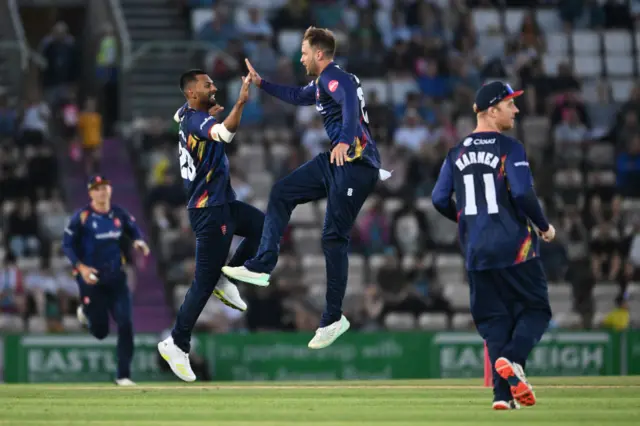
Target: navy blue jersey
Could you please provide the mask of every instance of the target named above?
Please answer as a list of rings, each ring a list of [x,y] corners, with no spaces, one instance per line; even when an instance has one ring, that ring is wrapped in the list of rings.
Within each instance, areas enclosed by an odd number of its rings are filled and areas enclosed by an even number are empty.
[[[315,105],[318,112],[322,115],[324,126],[331,143],[331,148],[338,143],[345,143],[351,146],[348,153],[350,161],[363,161],[378,169],[381,165],[379,153],[368,127],[369,121],[366,109],[363,91],[359,80],[355,75],[348,73],[332,62],[322,72],[319,77],[303,87],[289,87],[279,85],[262,80],[261,88],[271,95],[294,105]]]
[[[80,262],[90,267],[97,269],[100,280],[107,280],[109,276],[113,276],[123,271],[122,266],[126,263],[122,249],[122,240],[127,237],[134,241],[142,239],[142,235],[132,216],[122,208],[114,205],[108,213],[98,212],[88,205],[74,214],[64,232],[63,241],[63,251],[74,267]]]
[[[225,152],[225,143],[220,141],[217,135],[213,134],[212,129],[216,123],[215,119],[207,113],[190,108],[186,103],[178,113],[180,121],[179,130],[179,151],[181,175],[187,195],[188,201],[187,208],[201,208],[229,203],[236,199],[236,195],[231,186],[229,170],[229,162]]]
[[[447,217],[458,222],[459,237],[468,270],[480,270],[502,268],[527,261],[539,255],[538,235],[529,222],[545,232],[549,226],[539,204],[533,188],[533,180],[523,145],[514,139],[496,132],[484,132],[470,134],[464,141],[450,150],[445,159],[432,195],[434,207]],[[455,192],[455,202],[451,197]]]

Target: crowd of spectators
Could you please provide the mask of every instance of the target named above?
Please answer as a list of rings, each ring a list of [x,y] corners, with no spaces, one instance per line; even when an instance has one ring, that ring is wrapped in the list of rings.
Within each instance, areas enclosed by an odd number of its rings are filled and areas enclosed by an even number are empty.
[[[192,17],[194,39],[209,42],[213,48],[200,65],[215,78],[221,104],[232,103],[237,92],[237,75],[246,72],[243,59],[247,56],[264,78],[284,84],[301,85],[308,81],[301,66],[299,45],[302,32],[310,25],[333,28],[339,41],[336,61],[362,80],[371,129],[382,155],[384,168],[394,170],[393,178],[378,185],[377,194],[367,202],[352,233],[347,313],[360,328],[471,327],[464,271],[456,244],[456,228],[434,214],[428,198],[447,150],[473,128],[472,104],[475,91],[487,80],[501,78],[527,91],[518,103],[521,112],[515,134],[527,146],[539,196],[558,232],[557,242],[543,245],[541,253],[551,284],[555,323],[568,327],[598,327],[607,311],[633,292],[640,264],[640,219],[637,206],[640,195],[640,86],[636,86],[637,68],[627,75],[603,65],[610,45],[598,45],[589,58],[596,56],[603,71],[595,75],[582,67],[582,50],[573,43],[572,31],[603,30],[626,35],[631,47],[618,53],[636,58],[639,47],[632,42],[637,6],[615,1],[567,2],[538,1],[539,9],[503,9],[529,7],[533,2],[440,0],[374,1],[252,1],[246,7],[229,1],[181,1]],[[268,291],[245,289],[250,309],[244,319],[214,305],[202,327],[266,329],[314,329],[324,290],[324,264],[318,244],[325,202],[298,206],[282,243],[283,254]],[[236,140],[229,147],[233,185],[240,198],[264,209],[271,183],[327,147],[329,142],[314,107],[293,108],[255,90]],[[178,307],[193,274],[193,238],[190,233],[175,155],[175,125],[162,118],[135,123],[140,157],[147,177],[148,206],[166,266],[165,275]],[[558,51],[558,39],[565,40],[566,52]]]

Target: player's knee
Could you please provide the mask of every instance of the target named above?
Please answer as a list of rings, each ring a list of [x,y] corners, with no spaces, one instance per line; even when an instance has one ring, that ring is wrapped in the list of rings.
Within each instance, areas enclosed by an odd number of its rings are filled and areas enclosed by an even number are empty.
[[[348,245],[349,239],[348,235],[344,235],[336,231],[328,231],[322,233],[321,243],[323,248],[345,247]]]
[[[92,326],[90,330],[91,333],[96,339],[101,340],[105,339],[108,335],[109,334],[109,330],[108,325],[99,325],[97,326]]]

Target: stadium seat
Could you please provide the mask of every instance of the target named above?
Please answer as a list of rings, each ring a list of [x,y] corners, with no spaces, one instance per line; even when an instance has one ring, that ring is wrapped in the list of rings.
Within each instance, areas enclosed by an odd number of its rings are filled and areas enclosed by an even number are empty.
[[[566,33],[562,32],[554,32],[545,34],[547,47],[547,52],[554,55],[566,58],[568,54],[570,42],[569,37]]]
[[[390,217],[396,212],[402,208],[403,202],[401,199],[397,198],[389,198],[384,201],[384,211],[387,216]]]
[[[37,316],[33,316],[28,319],[28,323],[27,328],[30,333],[47,333],[47,326],[46,321],[44,317]]]
[[[385,327],[389,330],[396,331],[406,331],[414,329],[416,325],[416,321],[415,317],[411,314],[405,313],[388,313],[384,319],[384,323]]]
[[[457,254],[449,254],[444,253],[440,254],[436,254],[435,256],[436,270],[443,272],[452,270],[456,271],[460,271],[464,270],[464,259],[461,255]]]
[[[479,33],[484,33],[500,31],[502,27],[501,23],[500,12],[496,9],[486,9],[476,9],[472,10],[472,16],[473,22],[475,27]]]
[[[505,40],[505,36],[502,34],[480,34],[478,38],[478,46],[477,51],[486,59],[490,59],[504,54]]]
[[[319,218],[315,209],[315,205],[312,203],[303,204],[297,205],[292,214],[290,222],[291,225],[312,225],[317,223]]]
[[[556,9],[544,9],[540,8],[542,9],[536,10],[536,19],[539,25],[542,32],[546,34],[547,40],[547,44],[550,48],[551,43],[548,37],[553,33],[561,32],[563,29],[563,24]]]
[[[24,328],[24,323],[22,319],[19,315],[5,314],[0,314],[0,330],[7,332],[22,332]]]
[[[468,330],[474,328],[474,324],[473,319],[470,313],[456,313],[453,318],[452,325],[454,330]]]
[[[176,285],[173,292],[174,296],[174,307],[176,310],[180,308],[189,289],[189,285]]]
[[[448,324],[448,320],[446,314],[442,313],[423,313],[418,320],[418,325],[420,329],[427,330],[441,330],[446,329]]]
[[[632,57],[624,54],[616,53],[607,53],[605,59],[606,67],[608,76],[625,77],[633,75],[634,71],[634,65]]]
[[[563,299],[571,299],[573,294],[571,285],[562,281],[561,283],[550,283],[548,287],[548,292],[550,300]]]
[[[559,328],[577,328],[582,326],[582,319],[579,314],[569,311],[567,312],[560,312],[553,317]]]
[[[575,74],[580,77],[601,77],[603,69],[601,56],[597,55],[585,55],[581,54],[576,56],[575,56],[573,61]]]
[[[247,145],[240,145],[239,149],[237,154],[241,164],[243,164],[244,172],[249,172],[253,171],[260,172],[265,169],[265,154],[263,146]]]
[[[369,259],[369,268],[371,280],[375,282],[377,278],[377,274],[379,269],[383,266],[386,261],[385,260],[385,256],[383,255],[372,255]]]
[[[505,31],[510,35],[519,35],[521,30],[522,22],[525,15],[525,10],[523,9],[510,8],[506,10],[504,24],[505,22]]]
[[[475,127],[474,118],[467,116],[462,116],[457,119],[456,124],[456,131],[458,135],[466,135],[472,132]]]
[[[558,66],[562,63],[567,61],[567,57],[561,54],[555,53],[547,53],[543,55],[542,61],[543,69],[545,73],[551,76],[556,76],[558,73]]]
[[[391,98],[391,102],[395,105],[400,105],[405,103],[406,98],[409,93],[419,93],[420,89],[414,79],[393,79],[390,84]]]
[[[601,51],[601,43],[599,34],[597,32],[589,30],[577,30],[573,32],[571,36],[574,55],[598,55]]]
[[[605,52],[608,53],[615,53],[623,55],[628,55],[632,53],[633,49],[633,43],[631,35],[628,31],[624,30],[607,30],[603,36]]]
[[[589,146],[587,150],[587,160],[589,164],[594,166],[601,167],[613,167],[615,160],[615,149],[613,145],[605,142],[606,143],[600,143]]]
[[[390,90],[388,83],[383,79],[376,79],[371,78],[367,79],[361,79],[361,86],[364,93],[365,99],[370,99],[370,93],[375,92],[379,101],[386,104],[390,98],[389,94]]]
[[[303,32],[298,30],[282,30],[278,35],[278,47],[280,52],[284,55],[288,56],[292,56],[294,53],[299,52],[303,34]]]
[[[267,172],[253,172],[248,175],[248,183],[251,187],[254,194],[258,196],[266,197],[268,196],[273,185],[273,177],[271,173]]]
[[[542,150],[549,142],[550,138],[549,137],[550,121],[547,117],[529,116],[524,118],[522,125],[523,133],[526,137],[524,141],[528,146],[536,147],[537,149]]]
[[[571,312],[573,309],[573,300],[570,298],[550,298],[551,310],[554,316],[558,313]]]
[[[82,330],[82,325],[78,320],[76,316],[66,315],[62,318],[62,325],[65,331],[70,332],[78,332]]]
[[[470,294],[469,287],[460,283],[445,283],[446,286],[444,294],[446,298],[450,301],[454,309],[461,310],[468,310],[470,305]]]
[[[631,79],[612,79],[611,81],[613,99],[615,102],[622,103],[627,101],[635,83],[635,81]]]
[[[317,228],[293,228],[293,238],[296,252],[303,254],[317,254],[322,252],[321,243],[321,229]]]

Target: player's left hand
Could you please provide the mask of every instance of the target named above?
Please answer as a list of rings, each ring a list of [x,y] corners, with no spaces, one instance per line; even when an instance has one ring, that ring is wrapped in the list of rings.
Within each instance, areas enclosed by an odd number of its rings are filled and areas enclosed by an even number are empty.
[[[224,110],[224,107],[220,105],[217,104],[213,106],[208,110],[209,115],[215,117]]]
[[[145,257],[149,255],[150,251],[150,249],[145,241],[141,240],[137,240],[133,242],[133,247],[137,250],[141,251]]]
[[[346,161],[347,163],[349,158],[347,153],[350,147],[350,146],[345,143],[338,143],[331,151],[330,161],[333,165],[334,161],[337,166],[343,166]]]

